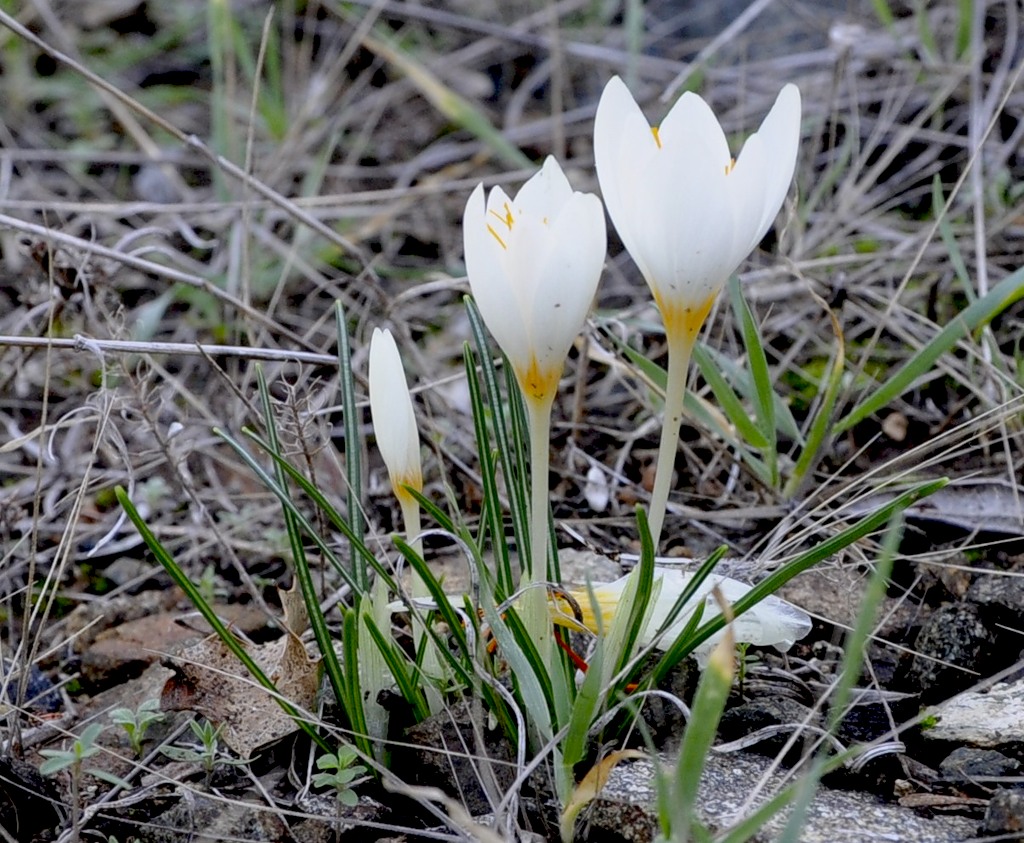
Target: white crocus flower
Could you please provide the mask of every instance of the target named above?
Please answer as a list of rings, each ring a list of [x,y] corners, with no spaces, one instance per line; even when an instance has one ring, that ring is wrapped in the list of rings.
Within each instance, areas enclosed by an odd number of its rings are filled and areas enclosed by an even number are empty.
[[[472,293],[484,322],[510,362],[526,404],[530,433],[531,481],[531,535],[529,559],[523,559],[524,585],[532,586],[524,596],[523,620],[543,656],[547,654],[550,631],[543,590],[536,585],[545,580],[546,567],[550,414],[567,353],[582,328],[596,291],[606,252],[606,228],[602,204],[595,195],[574,192],[556,160],[548,156],[540,171],[526,182],[513,199],[497,186],[487,196],[482,185],[478,185],[468,200],[463,219],[466,269]]]
[[[722,613],[712,592],[716,585],[726,601],[733,605],[751,590],[751,586],[722,575],[708,575],[665,632],[655,640],[655,636],[664,625],[673,606],[694,575],[669,568],[656,568],[654,576],[654,598],[638,642],[643,647],[654,641],[657,648],[664,650],[672,645],[702,601],[705,605],[701,620],[702,625]],[[811,628],[811,620],[802,610],[779,598],[769,595],[732,622],[736,642],[775,647],[784,652],[796,641],[807,635]],[[608,632],[629,579],[628,574],[611,583],[593,585],[590,591],[583,589],[569,591],[581,611],[583,627],[591,632]],[[560,625],[577,630],[581,627],[564,600],[552,606],[553,621]],[[693,651],[701,667],[725,631],[719,631]]]
[[[554,396],[567,353],[582,328],[595,294],[606,252],[606,230],[601,201],[592,194],[574,192],[555,158],[548,156],[542,168],[512,199],[498,186],[485,197],[484,185],[478,185],[468,200],[463,219],[466,269],[473,295],[484,322],[514,368],[520,386],[528,402],[550,402]]]
[[[392,489],[400,504],[405,531],[413,549],[422,556],[420,505],[410,491],[422,492],[423,487],[419,437],[414,408],[400,354],[390,330],[375,328],[371,337],[369,359],[369,391],[371,418],[378,447],[387,468]],[[379,576],[373,585],[372,600],[362,605],[371,606],[377,628],[386,630],[390,614],[385,583]],[[360,656],[360,670],[372,678],[366,683],[366,687],[380,689],[384,681],[391,681],[375,648],[370,646],[371,656]],[[423,667],[429,676],[443,675],[441,658],[431,643],[425,650]],[[413,597],[422,598],[429,594],[429,588],[415,570],[410,578]],[[425,687],[430,712],[437,713],[441,708],[441,698],[436,689],[429,685]],[[413,623],[414,640],[418,651],[427,633],[419,620]],[[384,716],[378,706],[371,702],[367,708],[377,719]],[[376,701],[376,692],[367,699]],[[362,664],[372,658],[372,664]]]
[[[660,535],[676,449],[690,353],[713,302],[728,279],[767,232],[784,200],[792,180],[800,135],[801,100],[798,88],[786,84],[757,132],[748,138],[737,159],[732,158],[723,129],[707,103],[695,93],[684,93],[658,127],[651,127],[623,82],[617,76],[607,84],[597,110],[594,141],[597,174],[608,212],[622,241],[650,287],[663,318],[669,349],[669,366],[664,425],[650,515],[651,532],[657,544]]]
[[[369,390],[371,417],[377,444],[388,471],[393,491],[404,508],[409,500],[415,502],[408,490],[423,491],[419,436],[414,410],[398,348],[390,331],[375,328],[371,338],[369,358]]]

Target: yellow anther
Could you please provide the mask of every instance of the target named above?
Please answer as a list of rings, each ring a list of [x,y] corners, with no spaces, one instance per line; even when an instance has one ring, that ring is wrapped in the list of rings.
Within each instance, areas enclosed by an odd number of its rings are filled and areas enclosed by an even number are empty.
[[[496,240],[503,250],[507,250],[507,245],[491,225],[486,225],[487,230],[491,235]]]
[[[734,169],[736,164],[736,158],[731,158],[729,163],[725,167],[725,175],[729,175]]]
[[[503,214],[499,213],[493,209],[489,211],[489,214],[506,226],[507,230],[511,230],[515,221],[514,216],[507,202],[503,205],[505,213]]]
[[[659,129],[658,127],[650,127],[657,146],[659,149],[662,148],[662,144],[660,140]]]

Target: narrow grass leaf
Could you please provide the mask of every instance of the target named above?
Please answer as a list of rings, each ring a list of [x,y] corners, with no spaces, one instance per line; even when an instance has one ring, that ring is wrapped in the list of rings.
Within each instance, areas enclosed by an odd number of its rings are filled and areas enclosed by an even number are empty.
[[[825,390],[814,411],[813,419],[803,448],[783,491],[784,497],[791,499],[795,496],[809,474],[818,463],[821,457],[824,443],[828,440],[835,408],[842,387],[845,368],[845,337],[835,313],[822,301],[831,320],[835,343],[835,350],[825,380]]]
[[[342,689],[346,681],[359,684],[358,671],[353,669],[344,672],[334,648],[334,641],[321,608],[319,595],[305,550],[303,539],[304,528],[287,488],[287,475],[281,461],[275,461],[275,478],[283,496],[279,498],[291,550],[294,575],[299,585],[309,622],[329,681],[338,699],[342,699]],[[274,454],[280,450],[272,402],[262,366],[257,365],[256,370],[258,391],[260,396],[268,444]],[[362,733],[366,733],[361,691],[358,695],[360,708],[358,715],[362,720]],[[356,665],[356,661],[349,661],[348,666]]]
[[[829,735],[835,735],[838,731],[853,689],[860,677],[869,639],[881,604],[884,599],[902,531],[902,513],[897,512],[892,515],[883,538],[881,552],[864,594],[853,630],[848,634],[844,643],[844,655],[838,681],[830,702],[827,727]],[[803,776],[794,801],[793,810],[779,839],[779,843],[798,843],[812,800],[824,771],[829,743],[824,741],[814,763],[808,773]]]
[[[701,343],[696,343],[693,350],[693,358],[726,415],[750,447],[761,449],[769,447],[769,440],[763,433],[758,426],[753,423],[738,396],[722,375],[721,370]]]
[[[671,829],[662,829],[673,843],[682,843],[691,838],[693,828],[699,826],[696,815],[697,794],[707,755],[714,740],[719,722],[730,692],[735,668],[734,641],[730,626],[723,638],[714,649],[699,683],[684,734],[674,775],[670,807]],[[732,615],[727,606],[722,605],[723,617]]]
[[[973,283],[961,250],[954,234],[948,213],[944,213],[946,198],[943,193],[941,177],[937,172],[932,181],[932,212],[938,221],[940,235],[947,252],[950,263],[970,304],[977,300],[977,292]]]
[[[324,751],[331,752],[333,747],[322,737],[300,712],[276,691],[276,686],[266,675],[235,636],[223,623],[196,586],[170,555],[149,528],[122,486],[116,486],[114,491],[118,501],[138,531],[147,547],[171,578],[196,608],[225,645],[240,661],[260,685],[275,693],[274,698],[284,711],[295,720],[296,724]]]
[[[472,659],[474,654],[467,638],[463,620],[452,606],[448,597],[427,563],[415,550],[412,546],[399,536],[394,536],[393,540],[396,548],[423,581],[427,588],[435,610],[447,626],[460,651],[466,660]],[[446,642],[437,637],[432,628],[427,626],[440,654],[446,658],[457,673],[460,682],[471,685],[472,677],[465,664],[453,654]]]
[[[335,528],[339,530],[349,541],[359,557],[374,568],[378,575],[388,577],[389,573],[372,552],[357,537],[346,520],[315,485],[290,463],[266,441],[250,430],[244,428],[242,432],[257,445],[313,500]],[[358,597],[365,593],[353,576],[352,568],[343,564],[337,555],[286,492],[252,455],[228,433],[215,427],[213,432],[228,443],[271,492],[275,494],[283,504],[291,510],[302,526],[304,531]]]
[[[384,634],[375,623],[372,617],[364,616],[364,626],[378,648],[402,696],[412,708],[415,720],[419,722],[430,716],[430,710],[423,692],[422,684],[424,680],[418,673],[418,667],[410,664],[407,655],[390,636]]]
[[[485,115],[468,101],[445,85],[421,63],[400,47],[378,28],[373,36],[365,35],[362,44],[401,70],[428,101],[453,123],[471,133],[487,146],[508,166],[521,169],[533,169],[535,165],[521,150],[510,142],[488,119]]]
[[[513,607],[502,618],[490,600],[485,599],[483,605],[484,619],[489,626],[502,656],[507,662],[525,711],[529,712],[529,722],[534,723],[543,741],[549,740],[553,734],[553,692],[552,681],[547,668]]]
[[[345,467],[347,483],[347,522],[349,526],[353,576],[361,593],[367,593],[369,584],[366,567],[357,561],[360,557],[357,546],[363,544],[365,527],[362,514],[361,477],[362,439],[360,435],[360,416],[356,407],[355,388],[346,318],[341,301],[335,301],[335,318],[338,341],[339,375],[345,437]]]
[[[733,604],[734,615],[738,617],[762,600],[775,592],[799,573],[832,556],[853,543],[885,527],[894,515],[947,485],[949,481],[945,478],[920,484],[903,493],[849,527],[798,556],[769,575]],[[698,646],[725,626],[724,618],[719,615],[700,628],[694,636],[693,647]]]
[[[858,404],[835,425],[833,433],[840,433],[853,427],[861,421],[884,407],[912,387],[915,381],[929,373],[940,356],[951,350],[957,343],[988,322],[1024,296],[1024,266],[1003,279],[984,296],[973,302],[903,365],[896,373]]]
[[[647,681],[648,686],[656,687],[680,661],[690,654],[696,645],[691,639],[703,616],[705,604],[702,600],[695,608],[693,613],[680,633],[662,655]],[[683,608],[713,571],[729,549],[725,546],[721,546],[714,551],[698,568],[676,600],[657,633],[661,633],[670,628],[676,621]]]
[[[339,703],[343,703],[352,731],[352,738],[360,752],[368,758],[377,757],[368,732],[363,703],[362,689],[358,671],[360,610],[341,607],[342,619],[342,646],[345,670],[342,675],[343,680],[338,687],[333,688]]]
[[[738,277],[734,275],[729,280],[728,289],[734,315],[739,323],[753,383],[753,401],[758,425],[768,445],[762,450],[769,469],[772,489],[778,487],[778,462],[774,389],[764,349],[764,342],[752,313],[743,297]]]
[[[684,397],[684,412],[688,418],[694,419],[705,429],[716,435],[734,447],[743,448],[742,444],[730,427],[729,421],[714,407],[687,391]],[[652,387],[664,394],[667,382],[667,371],[660,366],[610,332],[604,333],[627,360]]]
[[[475,545],[482,550],[485,546],[484,539],[488,527],[491,535],[491,548],[496,560],[495,568],[496,580],[494,588],[499,600],[505,599],[515,588],[508,546],[505,540],[505,529],[497,483],[495,460],[486,421],[487,410],[482,397],[473,353],[467,342],[464,346],[464,356],[474,427],[482,489],[483,503],[480,528]]]
[[[529,523],[530,501],[526,476],[516,455],[523,452],[522,443],[513,442],[506,412],[506,405],[489,349],[486,329],[472,298],[467,296],[465,300],[471,327],[477,347],[480,371],[482,375],[490,413],[495,442],[508,496],[515,539],[517,548],[529,547],[530,528]],[[505,542],[505,531],[503,526],[501,531],[493,537],[494,542]],[[510,568],[506,575],[510,583],[517,582]],[[511,564],[506,553],[505,564]],[[493,501],[496,507],[499,498],[495,497]],[[509,394],[519,396],[516,391]],[[507,405],[512,404],[511,396]]]

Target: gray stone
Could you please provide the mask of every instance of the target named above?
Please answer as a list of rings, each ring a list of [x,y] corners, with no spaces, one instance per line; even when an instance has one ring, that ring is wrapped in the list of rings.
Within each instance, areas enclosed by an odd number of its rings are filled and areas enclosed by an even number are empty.
[[[986,812],[983,824],[983,829],[986,834],[1001,835],[1024,832],[1024,791],[1000,789],[993,795]],[[1019,840],[1024,839],[1020,836],[1011,839]]]
[[[995,750],[970,747],[958,747],[940,763],[940,771],[946,780],[959,783],[982,783],[989,779],[1020,775],[1021,765],[1018,761]]]
[[[915,656],[910,670],[911,680],[919,690],[923,700],[927,702],[944,698],[970,687],[977,679],[976,672],[983,672],[992,659],[995,637],[981,620],[977,608],[969,603],[941,607],[925,623],[917,637],[914,646]]]
[[[810,804],[799,839],[803,843],[859,843],[870,840],[897,840],[901,843],[956,843],[975,836],[978,822],[961,816],[924,817],[906,808],[885,803],[870,794],[820,788]],[[769,774],[770,760],[746,753],[717,754],[712,751],[703,776],[697,803],[701,819],[714,833],[731,827],[751,813],[784,785],[785,769]],[[580,822],[590,824],[590,829],[579,825],[576,839],[587,839],[589,834],[636,843],[650,843],[657,833],[655,769],[649,761],[621,764],[613,771],[607,785]],[[751,839],[763,843],[777,839],[787,819],[782,815],[770,822]],[[744,805],[755,788],[764,784],[763,797],[750,807]]]
[[[979,575],[966,594],[967,600],[978,605],[988,612],[993,613],[1001,620],[1012,622],[1021,618],[1024,613],[1024,576],[1009,576],[999,573]]]
[[[922,731],[922,735],[926,738],[986,748],[995,748],[1017,742],[1024,742],[1024,679],[996,685],[986,692],[965,692],[931,709],[929,713],[937,719],[935,725]]]

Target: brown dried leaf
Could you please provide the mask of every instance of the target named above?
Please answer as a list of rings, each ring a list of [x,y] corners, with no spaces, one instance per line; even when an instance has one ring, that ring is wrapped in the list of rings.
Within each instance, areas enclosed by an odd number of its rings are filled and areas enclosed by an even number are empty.
[[[160,706],[165,710],[191,710],[205,717],[212,723],[223,726],[222,737],[226,745],[243,758],[249,758],[257,748],[288,735],[298,728],[292,718],[285,713],[272,694],[258,684],[217,636],[211,636],[183,648],[174,659],[165,660],[165,664],[176,672],[164,687]],[[312,709],[319,686],[319,659],[310,658],[299,636],[309,622],[297,588],[279,592],[285,611],[285,636],[275,641],[260,646],[242,642],[254,660],[275,685],[279,694],[300,709]]]

